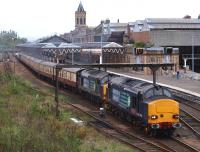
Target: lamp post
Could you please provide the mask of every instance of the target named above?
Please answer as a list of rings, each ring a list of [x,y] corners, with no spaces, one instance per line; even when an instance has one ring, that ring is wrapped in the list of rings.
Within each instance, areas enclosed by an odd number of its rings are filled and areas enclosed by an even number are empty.
[[[102,47],[103,35],[103,23],[102,25],[101,38],[101,49],[100,58],[99,61],[101,65],[102,63],[102,56],[103,52],[102,51]]]
[[[194,73],[194,35],[192,35],[192,70]]]

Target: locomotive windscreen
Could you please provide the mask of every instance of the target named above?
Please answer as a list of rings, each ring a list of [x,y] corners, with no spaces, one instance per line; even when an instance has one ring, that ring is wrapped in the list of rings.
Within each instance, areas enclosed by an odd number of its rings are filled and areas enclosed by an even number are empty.
[[[161,88],[152,88],[147,91],[144,96],[146,99],[151,98],[158,96],[163,96],[170,97],[171,99],[172,95],[171,93],[168,89],[164,88],[160,87]]]

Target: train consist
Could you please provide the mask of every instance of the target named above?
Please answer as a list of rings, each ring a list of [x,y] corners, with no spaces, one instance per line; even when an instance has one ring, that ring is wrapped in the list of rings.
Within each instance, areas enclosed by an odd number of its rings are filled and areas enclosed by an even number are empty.
[[[140,126],[145,129],[146,132],[153,135],[160,133],[164,133],[171,136],[175,129],[181,127],[179,120],[179,103],[173,99],[172,94],[167,88],[160,86],[154,86],[153,84],[139,80],[129,78],[111,74],[107,72],[96,69],[65,68],[63,68],[59,73],[59,82],[65,87],[69,88],[78,92],[89,98],[93,101],[101,105],[103,105],[109,110],[119,117],[120,117]],[[20,61],[27,66],[33,71],[44,78],[49,80],[53,80],[55,73],[54,69],[55,63],[43,61],[24,54],[20,52],[17,56]]]

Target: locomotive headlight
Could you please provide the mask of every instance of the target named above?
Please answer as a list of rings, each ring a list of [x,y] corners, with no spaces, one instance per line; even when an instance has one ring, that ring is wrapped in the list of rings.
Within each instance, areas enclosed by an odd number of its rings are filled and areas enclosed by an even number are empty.
[[[176,114],[174,115],[173,116],[174,119],[179,119],[179,115]]]
[[[156,115],[151,115],[151,119],[154,120],[158,118],[158,116]]]

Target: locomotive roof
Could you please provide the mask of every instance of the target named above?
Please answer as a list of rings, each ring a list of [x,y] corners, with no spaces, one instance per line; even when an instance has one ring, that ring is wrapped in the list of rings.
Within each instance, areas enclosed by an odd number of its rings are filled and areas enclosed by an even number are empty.
[[[153,84],[140,80],[128,78],[126,77],[116,77],[112,79],[111,78],[111,83],[115,85],[117,85],[123,88],[123,89],[128,90],[132,92],[137,93],[140,91],[144,93],[145,92],[151,88],[155,87],[153,85]]]
[[[97,79],[102,79],[110,73],[107,73],[107,72],[96,69],[86,69],[82,71],[81,74],[82,76],[87,77],[91,77]]]

